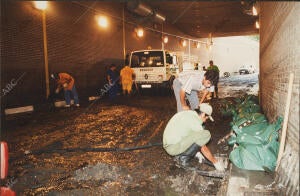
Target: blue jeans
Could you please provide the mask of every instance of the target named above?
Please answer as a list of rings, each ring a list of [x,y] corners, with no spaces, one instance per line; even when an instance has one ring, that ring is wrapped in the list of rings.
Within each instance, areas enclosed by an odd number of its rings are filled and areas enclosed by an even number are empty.
[[[77,93],[75,85],[74,84],[72,90],[64,90],[64,94],[66,103],[68,105],[70,105],[71,101],[71,93],[73,96],[74,100],[74,104],[79,104],[79,102],[78,93]]]
[[[110,100],[113,100],[111,101],[115,100],[116,97],[118,92],[118,86],[115,82],[114,84],[110,86],[109,92],[109,96]]]
[[[182,87],[182,85],[178,79],[177,77],[173,82],[173,88],[177,104],[177,112],[179,112],[183,110],[182,107],[180,100],[180,91]],[[191,111],[192,110],[198,108],[199,104],[198,91],[192,90],[190,94],[185,94],[190,104]]]

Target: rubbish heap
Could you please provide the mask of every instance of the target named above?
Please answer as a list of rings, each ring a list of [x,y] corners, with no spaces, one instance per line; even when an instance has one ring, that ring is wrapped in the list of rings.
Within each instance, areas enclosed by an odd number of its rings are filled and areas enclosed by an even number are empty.
[[[261,109],[258,103],[257,97],[252,95],[245,95],[244,97],[238,98],[231,102],[228,101],[223,104],[222,116],[227,116],[231,115],[233,119],[231,123],[232,130],[232,134],[228,141],[228,144],[234,147],[229,156],[229,158],[233,164],[239,168],[248,170],[269,171],[267,172],[274,171],[276,167],[276,163],[279,147],[278,137],[279,135],[278,131],[281,129],[282,118],[278,117],[277,121],[272,124],[268,122],[264,114],[261,113]]]

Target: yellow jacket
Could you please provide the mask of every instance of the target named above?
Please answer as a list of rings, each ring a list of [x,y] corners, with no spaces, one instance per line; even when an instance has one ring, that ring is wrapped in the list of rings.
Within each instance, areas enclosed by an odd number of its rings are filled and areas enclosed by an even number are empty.
[[[131,83],[133,82],[132,78],[134,71],[133,69],[128,66],[126,66],[121,70],[120,74],[121,78],[121,82],[124,84],[125,83],[129,84],[127,83]]]

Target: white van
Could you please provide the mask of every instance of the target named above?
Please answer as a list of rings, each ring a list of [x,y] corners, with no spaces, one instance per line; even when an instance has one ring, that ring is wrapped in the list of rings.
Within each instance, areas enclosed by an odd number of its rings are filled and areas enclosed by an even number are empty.
[[[129,65],[134,71],[136,76],[135,80],[139,87],[142,88],[164,87],[170,87],[170,85],[175,76],[182,70],[181,66],[180,59],[176,54],[165,50],[161,50],[143,50],[135,51],[131,52],[129,60]]]

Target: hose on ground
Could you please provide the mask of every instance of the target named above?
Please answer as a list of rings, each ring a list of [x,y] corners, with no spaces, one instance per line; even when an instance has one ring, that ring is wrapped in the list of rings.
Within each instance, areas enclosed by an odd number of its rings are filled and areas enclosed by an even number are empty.
[[[38,155],[46,153],[59,153],[78,152],[115,152],[132,151],[137,150],[146,149],[158,146],[162,146],[163,145],[160,141],[159,143],[150,143],[146,145],[130,147],[118,148],[110,147],[112,148],[96,147],[98,148],[93,147],[77,148],[73,148],[55,149],[42,149],[30,151],[25,151],[25,155]],[[9,161],[13,160],[24,157],[24,156],[23,152],[22,154],[15,157],[11,157]]]
[[[34,154],[36,155],[44,153],[56,153],[75,152],[114,152],[131,151],[136,150],[145,149],[157,146],[162,146],[162,143],[149,143],[149,144],[141,146],[130,147],[118,148],[105,148],[101,147],[97,148],[90,147],[82,148],[70,148],[62,149],[44,150],[39,150],[33,151],[29,154]]]

